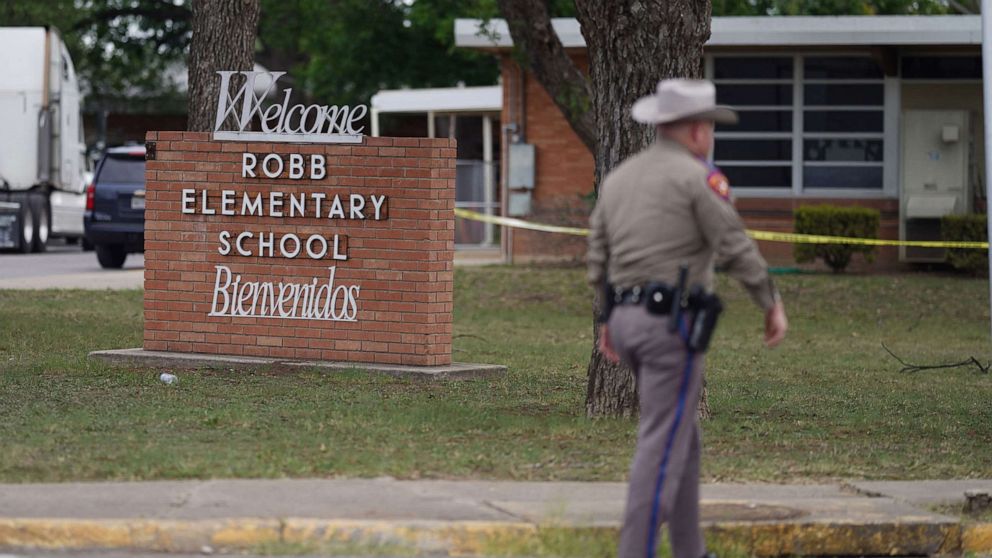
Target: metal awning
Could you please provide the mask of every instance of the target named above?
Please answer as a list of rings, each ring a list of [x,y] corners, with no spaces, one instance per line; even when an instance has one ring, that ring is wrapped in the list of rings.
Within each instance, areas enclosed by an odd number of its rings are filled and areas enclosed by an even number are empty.
[[[819,46],[896,45],[981,45],[982,35],[980,15],[956,16],[775,16],[753,17],[716,17],[712,18],[711,37],[705,46],[712,47],[735,46]],[[505,19],[494,19],[486,21],[475,19],[456,19],[455,24],[456,46],[483,49],[508,49],[513,46]],[[554,18],[551,23],[565,48],[584,48],[585,44],[578,21],[572,18]]]
[[[498,112],[502,110],[502,86],[489,86],[485,87],[438,88],[422,89],[383,90],[371,97],[371,109],[378,113],[416,113],[439,112]]]

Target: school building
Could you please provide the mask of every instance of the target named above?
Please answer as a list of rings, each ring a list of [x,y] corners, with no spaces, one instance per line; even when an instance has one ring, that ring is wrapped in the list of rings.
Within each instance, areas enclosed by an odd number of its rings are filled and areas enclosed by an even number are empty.
[[[704,54],[704,75],[718,85],[718,102],[736,106],[742,119],[737,126],[718,126],[714,158],[731,180],[737,208],[751,229],[792,232],[792,210],[806,204],[860,205],[881,211],[881,239],[937,240],[942,215],[984,211],[983,126],[981,71],[981,22],[979,16],[842,16],[838,17],[715,17]],[[498,88],[462,88],[461,96],[441,94],[452,90],[383,92],[392,104],[373,101],[373,112],[392,113],[394,126],[423,120],[421,134],[459,139],[458,206],[550,224],[585,227],[592,202],[594,160],[535,77],[521,68],[512,55],[512,41],[504,21],[490,20],[483,34],[480,20],[459,19],[455,24],[456,46],[490,52],[501,61],[501,82]],[[458,249],[484,251],[510,262],[582,258],[586,242],[581,237],[508,229],[458,221]],[[913,262],[941,261],[942,250],[881,248],[872,269],[891,269]],[[552,25],[578,67],[588,67],[585,44],[576,19],[555,19]],[[761,250],[774,266],[793,263],[791,244],[762,242]],[[402,97],[420,95],[421,106]]]

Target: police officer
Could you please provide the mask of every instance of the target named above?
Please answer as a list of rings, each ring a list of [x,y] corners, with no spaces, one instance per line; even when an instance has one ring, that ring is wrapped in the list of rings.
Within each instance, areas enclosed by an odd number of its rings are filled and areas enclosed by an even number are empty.
[[[703,372],[703,356],[686,341],[693,316],[691,309],[672,328],[672,312],[680,311],[685,299],[663,302],[675,296],[681,267],[687,267],[687,283],[711,294],[715,264],[744,286],[755,303],[765,312],[765,344],[772,348],[782,340],[788,327],[784,307],[757,247],[747,235],[731,201],[728,181],[708,160],[713,145],[714,123],[737,123],[735,111],[715,104],[715,86],[706,80],[666,80],[659,83],[655,94],[640,99],[631,109],[635,121],[656,126],[657,139],[651,146],[622,163],[604,179],[591,220],[588,255],[588,281],[597,288],[609,284],[604,295],[616,304],[600,328],[599,349],[611,360],[624,359],[636,373],[640,408],[637,446],[630,473],[630,483],[618,554],[619,558],[652,558],[661,521],[668,523],[673,558],[702,558],[706,552],[699,524],[699,473],[700,431],[697,415]],[[656,304],[652,305],[647,296],[650,291]]]

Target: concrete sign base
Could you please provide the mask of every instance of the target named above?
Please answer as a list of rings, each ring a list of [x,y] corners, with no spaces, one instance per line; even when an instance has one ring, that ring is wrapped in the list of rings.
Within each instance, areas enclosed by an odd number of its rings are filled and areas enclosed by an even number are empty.
[[[418,379],[450,379],[455,380],[485,378],[506,374],[506,366],[472,363],[455,363],[439,366],[413,366],[343,362],[292,360],[264,357],[234,356],[144,350],[140,348],[94,351],[89,354],[90,358],[120,366],[172,369],[180,368],[187,369],[232,368],[238,369],[272,367],[294,370],[312,368],[343,371],[354,370]]]

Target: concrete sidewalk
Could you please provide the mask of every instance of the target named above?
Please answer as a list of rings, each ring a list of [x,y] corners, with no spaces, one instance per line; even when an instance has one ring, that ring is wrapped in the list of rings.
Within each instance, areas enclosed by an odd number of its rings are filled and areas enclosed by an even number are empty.
[[[161,552],[237,551],[250,550],[262,544],[342,543],[400,548],[430,555],[484,556],[499,548],[502,542],[541,536],[542,531],[561,529],[614,535],[618,525],[627,486],[620,483],[443,481],[398,481],[390,479],[358,480],[229,480],[121,483],[83,483],[0,485],[0,549],[124,549]],[[992,553],[992,526],[932,512],[931,506],[963,504],[966,489],[992,490],[992,481],[876,482],[829,485],[705,485],[703,512],[709,540],[757,555],[928,555],[940,553]]]

